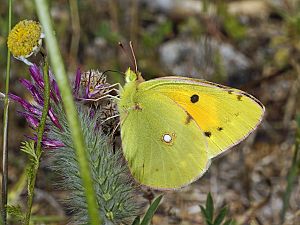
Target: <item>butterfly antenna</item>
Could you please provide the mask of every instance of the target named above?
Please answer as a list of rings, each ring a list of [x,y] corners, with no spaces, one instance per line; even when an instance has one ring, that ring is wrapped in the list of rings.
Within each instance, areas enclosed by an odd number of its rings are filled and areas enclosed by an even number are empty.
[[[135,55],[134,49],[132,43],[132,41],[129,42],[129,43],[131,51],[131,53],[133,60],[136,74],[138,72],[137,61]]]
[[[135,56],[132,45],[131,40],[129,43],[131,51],[131,53],[130,55],[126,49],[125,49],[124,45],[120,42],[118,43],[121,48],[125,54],[130,60],[134,68],[136,73],[137,73],[138,69],[137,71],[137,64]]]
[[[122,72],[117,70],[113,70],[107,69],[109,70],[106,70],[102,73],[103,75],[109,72],[118,73],[125,76],[125,73]]]

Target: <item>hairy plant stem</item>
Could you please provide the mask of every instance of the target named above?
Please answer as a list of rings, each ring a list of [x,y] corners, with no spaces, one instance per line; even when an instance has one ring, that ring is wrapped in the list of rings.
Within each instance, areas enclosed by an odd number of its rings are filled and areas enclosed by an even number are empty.
[[[74,146],[76,150],[80,171],[80,175],[83,183],[88,209],[88,213],[90,220],[90,224],[95,225],[101,225],[102,221],[99,216],[98,211],[99,207],[96,201],[96,195],[95,193],[88,160],[87,158],[86,149],[76,108],[73,99],[73,97],[68,78],[66,73],[61,54],[59,50],[58,44],[54,34],[47,2],[46,0],[35,0],[36,8],[38,16],[42,25],[44,31],[47,44],[52,67],[58,84],[67,118],[71,131],[72,138]]]
[[[28,193],[27,210],[24,223],[25,225],[29,225],[30,221],[31,212],[33,201],[35,184],[40,162],[40,158],[42,153],[42,140],[45,127],[48,113],[49,109],[50,96],[50,92],[49,71],[49,66],[47,61],[47,57],[45,55],[44,62],[43,70],[44,88],[44,104],[43,108],[42,115],[37,132],[37,142],[35,154],[36,154],[37,160],[36,162],[32,164],[32,174],[28,179]]]
[[[10,71],[11,63],[10,59],[11,57],[9,49],[7,49],[7,61],[5,87],[4,107],[3,118],[3,138],[2,159],[2,191],[2,199],[1,203],[2,215],[2,221],[4,225],[8,224],[7,223],[7,209],[6,211],[7,200],[8,190],[7,192],[8,174],[8,139],[7,141],[8,135],[8,113],[9,101],[8,97],[9,87]],[[12,0],[8,0],[8,6],[9,4],[8,11],[8,31],[8,35],[11,29],[12,13]]]

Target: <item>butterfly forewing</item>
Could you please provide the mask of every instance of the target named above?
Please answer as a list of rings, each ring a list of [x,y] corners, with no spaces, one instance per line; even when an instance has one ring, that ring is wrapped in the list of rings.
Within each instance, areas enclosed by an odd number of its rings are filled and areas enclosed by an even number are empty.
[[[190,117],[189,121],[195,121],[200,128],[198,132],[203,132],[208,145],[209,157],[213,157],[223,152],[232,146],[238,143],[251,133],[261,121],[264,111],[263,105],[256,99],[250,95],[239,90],[204,81],[194,79],[177,77],[165,77],[144,82],[140,85],[140,89],[144,91],[154,91],[163,95],[170,99],[179,107],[185,110]]]

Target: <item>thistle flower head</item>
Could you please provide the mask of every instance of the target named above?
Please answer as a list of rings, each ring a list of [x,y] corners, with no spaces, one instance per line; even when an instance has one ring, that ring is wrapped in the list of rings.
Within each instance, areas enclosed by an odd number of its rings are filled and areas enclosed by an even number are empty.
[[[40,49],[42,44],[42,39],[44,36],[43,32],[42,34],[42,29],[39,23],[35,21],[29,20],[23,20],[14,26],[14,27],[9,33],[7,42],[8,48],[14,57],[22,61],[28,65],[32,65],[33,64],[26,59],[32,55],[32,54],[36,54]]]
[[[89,100],[96,99],[105,95],[105,93],[109,92],[109,90],[110,84],[107,83],[105,74],[102,73],[97,70],[91,70],[81,73],[78,69],[76,76],[74,87],[74,93],[77,93],[77,97],[83,100]]]
[[[110,95],[115,95],[113,86],[106,82],[106,75],[98,70],[90,70],[82,73],[78,69],[76,75],[73,90],[74,97],[79,101],[82,101],[90,107],[90,116],[92,119],[95,115],[95,111],[97,111],[98,121],[96,125],[97,128],[101,127],[102,131],[105,133],[109,133],[116,128],[118,121],[110,119],[115,117],[118,113],[116,103],[107,97]]]

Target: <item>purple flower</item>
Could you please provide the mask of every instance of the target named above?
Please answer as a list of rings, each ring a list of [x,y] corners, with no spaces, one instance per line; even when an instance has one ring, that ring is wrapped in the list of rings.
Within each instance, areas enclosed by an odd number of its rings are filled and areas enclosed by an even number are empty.
[[[78,93],[80,88],[81,76],[81,72],[79,67],[76,72],[76,76],[73,89],[73,93],[75,97],[78,97]]]
[[[32,78],[39,87],[42,88],[44,87],[43,77],[40,69],[36,64],[33,64],[33,65],[29,67],[29,70]]]
[[[25,79],[21,78],[20,82],[29,92],[32,96],[35,102],[36,103],[32,104],[18,96],[13,94],[9,94],[10,99],[17,102],[21,105],[25,112],[17,112],[25,118],[31,128],[36,132],[41,118],[44,104],[44,82],[43,78],[42,71],[37,65],[34,64],[28,68],[32,79],[32,81]],[[57,84],[51,72],[49,70],[50,86],[50,103],[49,109],[48,116],[52,123],[58,128],[62,131],[62,127],[59,121],[52,108],[54,104],[56,105],[60,104],[61,97],[58,88]],[[44,148],[58,148],[62,146],[62,142],[55,140],[51,140],[47,137],[45,132],[44,134],[42,144]],[[49,129],[46,124],[45,130]],[[29,139],[37,140],[35,137]]]
[[[24,110],[24,111],[17,113],[25,118],[29,125],[35,132],[33,137],[26,137],[37,142],[37,132],[42,114],[44,103],[44,82],[42,69],[34,64],[28,68],[32,79],[20,79],[20,83],[27,89],[34,99],[34,103],[30,103],[24,99],[14,94],[9,94],[10,99],[20,104]],[[79,68],[77,69],[73,89],[73,94],[76,101],[84,101],[85,104],[90,106],[90,111],[89,116],[93,119],[96,115],[96,110],[98,103],[96,100],[106,95],[111,91],[111,87],[106,81],[106,76],[98,71],[92,70],[82,73]],[[48,118],[49,120],[46,124],[45,131],[42,138],[42,145],[44,149],[52,149],[62,147],[63,143],[58,140],[52,140],[47,136],[47,132],[51,129],[49,121],[56,127],[63,132],[61,124],[56,114],[54,109],[61,104],[61,96],[55,79],[51,71],[49,69],[50,95],[50,103],[48,113]],[[94,129],[98,129],[101,125],[100,121],[97,121]],[[102,117],[106,118],[108,116],[103,114]]]
[[[29,67],[29,70],[32,78],[36,87],[41,91],[44,89],[44,83],[43,79],[42,70],[35,64],[33,64],[33,65]],[[50,97],[55,103],[59,103],[59,102],[61,99],[60,93],[58,89],[58,86],[51,71],[49,71],[50,85]]]
[[[39,109],[35,106],[32,105],[25,100],[18,96],[10,93],[9,96],[9,98],[17,102],[22,106],[24,110],[38,116],[41,116],[42,114],[42,113],[41,109]]]
[[[64,145],[61,141],[57,140],[50,139],[46,137],[43,137],[42,141],[42,145],[44,149],[54,149],[62,147],[64,147]],[[37,137],[35,134],[34,137],[32,137],[25,135],[27,138],[36,142],[38,138]]]
[[[30,127],[35,130],[36,129],[38,128],[39,123],[39,119],[34,116],[34,115],[29,113],[25,111],[26,112],[22,112],[18,111],[18,114],[24,117],[29,124]]]

